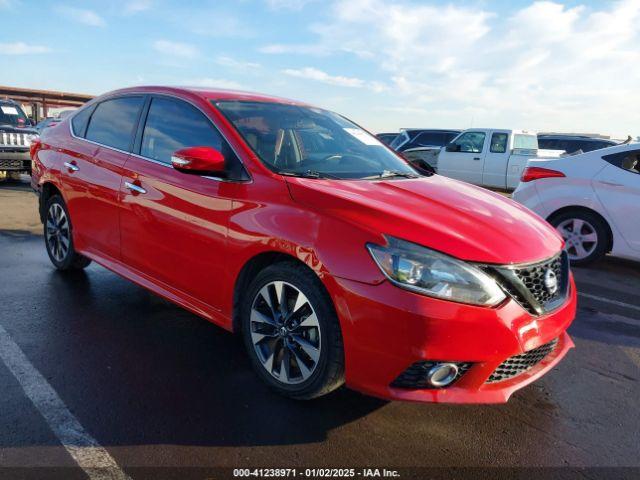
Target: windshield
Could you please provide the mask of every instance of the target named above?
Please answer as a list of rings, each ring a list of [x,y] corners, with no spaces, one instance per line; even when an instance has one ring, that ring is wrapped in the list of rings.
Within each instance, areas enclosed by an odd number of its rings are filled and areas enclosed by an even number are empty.
[[[4,104],[0,104],[0,125],[8,125],[16,127],[21,127],[30,126],[30,122],[27,117],[24,113],[21,108],[13,104]]]
[[[345,179],[358,179],[395,176],[417,176],[416,172],[403,160],[391,152],[376,138],[337,114],[316,108],[273,103],[242,101],[224,101],[214,103],[232,123],[247,143],[271,170],[284,174]]]
[[[390,147],[396,150],[406,142],[409,138],[408,134],[404,131],[403,131],[393,139],[394,140],[390,143]]]

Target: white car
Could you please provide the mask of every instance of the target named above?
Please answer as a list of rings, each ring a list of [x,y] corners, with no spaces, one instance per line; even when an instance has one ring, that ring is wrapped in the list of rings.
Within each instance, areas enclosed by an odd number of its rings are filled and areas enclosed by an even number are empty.
[[[549,160],[530,160],[522,176],[521,182],[513,194],[514,199],[532,210],[555,226],[566,241],[566,249],[573,264],[582,265],[596,260],[609,252],[615,256],[640,261],[640,143],[621,145],[573,156]]]

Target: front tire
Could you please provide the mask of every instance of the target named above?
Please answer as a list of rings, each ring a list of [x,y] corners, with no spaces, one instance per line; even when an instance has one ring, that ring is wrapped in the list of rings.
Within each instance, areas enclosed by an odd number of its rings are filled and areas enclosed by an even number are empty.
[[[565,239],[567,252],[572,265],[581,266],[590,264],[604,257],[608,250],[610,242],[610,235],[608,227],[605,221],[599,216],[592,212],[580,210],[572,210],[560,214],[551,218],[550,222]]]
[[[343,345],[340,327],[331,299],[316,275],[304,266],[289,261],[272,265],[261,271],[251,283],[245,296],[241,301],[241,325],[244,342],[254,370],[269,387],[282,395],[297,399],[310,399],[322,396],[340,387],[344,382],[344,362]]]
[[[69,214],[64,201],[60,195],[54,195],[48,199],[45,209],[46,213],[44,223],[44,234],[46,249],[49,257],[53,265],[59,270],[78,270],[86,268],[92,261],[76,252],[74,248],[72,234],[72,226]]]

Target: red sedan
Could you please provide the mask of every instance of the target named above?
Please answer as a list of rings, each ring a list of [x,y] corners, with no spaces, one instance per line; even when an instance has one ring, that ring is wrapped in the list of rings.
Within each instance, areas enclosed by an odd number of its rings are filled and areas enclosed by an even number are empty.
[[[279,393],[299,399],[315,398],[343,385],[378,397],[428,402],[503,403],[516,390],[539,378],[557,364],[573,345],[566,331],[576,312],[576,292],[561,237],[540,218],[510,200],[474,186],[434,175],[423,176],[369,133],[338,114],[289,100],[239,92],[157,87],[141,87],[116,91],[95,99],[53,129],[46,129],[40,141],[32,146],[33,167],[32,186],[39,193],[46,248],[53,265],[60,270],[82,269],[93,261],[227,329],[241,334],[256,374]]]

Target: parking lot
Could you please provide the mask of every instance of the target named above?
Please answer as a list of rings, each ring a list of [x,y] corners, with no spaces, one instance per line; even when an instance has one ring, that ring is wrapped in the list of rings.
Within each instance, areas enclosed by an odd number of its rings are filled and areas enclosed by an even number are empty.
[[[55,271],[47,258],[36,210],[37,200],[25,180],[0,183],[0,343],[18,353],[0,362],[0,478],[41,478],[42,472],[59,474],[60,478],[87,478],[72,456],[106,451],[124,473],[133,478],[152,478],[159,469],[180,479],[230,476],[232,467],[363,467],[397,469],[406,477],[437,476],[443,466],[473,471],[479,467],[563,467],[536,471],[537,478],[556,474],[564,478],[599,478],[606,472],[618,478],[636,478],[640,473],[640,265],[610,258],[588,269],[574,269],[579,291],[579,313],[569,332],[577,345],[552,373],[515,394],[506,405],[456,406],[386,402],[344,389],[319,400],[302,404],[273,395],[252,373],[241,342],[228,333],[96,265],[72,276]],[[65,448],[60,440],[81,428],[77,443]],[[509,476],[510,469],[495,470],[490,477]],[[55,422],[68,413],[77,423]],[[15,370],[34,367],[21,377]]]

